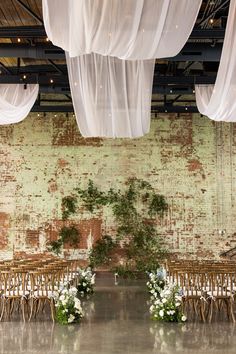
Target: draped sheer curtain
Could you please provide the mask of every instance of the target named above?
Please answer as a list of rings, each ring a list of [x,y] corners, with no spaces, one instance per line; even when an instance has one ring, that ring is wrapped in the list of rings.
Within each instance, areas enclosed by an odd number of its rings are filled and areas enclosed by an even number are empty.
[[[22,121],[28,115],[34,104],[37,98],[39,90],[39,84],[26,84],[28,85],[20,84],[0,84],[0,124],[2,125],[16,123]]]
[[[150,108],[152,89],[152,84],[154,65],[154,60],[145,60],[131,61],[121,60],[114,57],[102,56],[94,53],[72,58],[67,58],[67,62],[71,92],[78,124],[80,130],[83,136],[90,137],[94,136],[107,137],[125,137],[129,138],[142,136],[149,131],[150,119]]]
[[[186,42],[191,32],[197,16],[202,0],[69,0],[43,0],[43,13],[45,28],[48,36],[54,44],[61,47],[68,52],[70,57],[93,53],[109,56],[113,56],[123,59],[130,60],[149,59],[176,56]]]
[[[63,48],[67,53],[67,62],[71,91],[78,124],[83,136],[127,137],[137,137],[149,132],[151,101],[151,91],[155,58],[175,56],[182,48],[186,42],[193,28],[202,0],[69,0],[43,0],[43,12],[45,28],[48,36],[54,44]]]
[[[224,42],[218,71],[215,85],[196,85],[195,87],[197,107],[201,114],[208,116],[211,119],[217,121],[227,121],[236,122],[236,1],[232,0],[230,4],[229,12],[226,29]]]

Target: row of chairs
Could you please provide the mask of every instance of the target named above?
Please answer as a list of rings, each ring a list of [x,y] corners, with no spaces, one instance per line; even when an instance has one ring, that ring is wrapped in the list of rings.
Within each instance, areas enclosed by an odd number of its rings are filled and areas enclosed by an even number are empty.
[[[54,300],[55,296],[58,291],[64,284],[76,286],[79,280],[78,263],[77,261],[70,261],[53,258],[47,258],[49,259],[35,260],[27,259],[23,261],[6,261],[0,263],[0,321],[5,317],[10,318],[14,311],[20,310],[24,321],[25,321],[25,313],[27,310],[29,321],[45,308],[46,303],[48,303],[50,307],[52,320],[54,321],[55,316],[54,315],[55,311]]]
[[[226,310],[228,318],[235,322],[234,310],[234,306],[236,298],[236,263],[228,261],[219,262],[215,261],[169,261],[166,265],[168,279],[172,282],[176,283],[180,287],[183,297],[183,310],[185,313],[190,309],[194,310],[194,314],[199,314],[202,320],[211,322],[214,311],[221,313]]]

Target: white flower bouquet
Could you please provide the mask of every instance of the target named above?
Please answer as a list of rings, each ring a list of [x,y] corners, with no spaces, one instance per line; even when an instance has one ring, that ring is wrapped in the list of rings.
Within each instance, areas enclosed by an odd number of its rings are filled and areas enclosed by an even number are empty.
[[[148,273],[149,279],[149,280],[146,284],[148,288],[151,298],[152,301],[160,297],[160,294],[161,292],[164,288],[166,284],[166,272],[163,268],[159,268],[156,272],[152,272]]]
[[[160,269],[155,273],[149,273],[149,282],[147,283],[148,289],[151,295],[151,302],[150,311],[151,315],[154,320],[169,322],[185,322],[187,319],[182,310],[182,297],[181,292],[179,286],[173,283],[169,283],[166,278],[165,273]]]
[[[91,295],[94,291],[95,278],[95,274],[93,273],[92,272],[90,268],[86,268],[88,269],[81,269],[79,272],[80,279],[77,288],[78,294],[83,297],[87,295]]]
[[[62,289],[58,294],[58,295],[55,299],[56,315],[56,319],[58,323],[62,324],[79,323],[81,319],[83,316],[83,311],[81,305],[81,303],[77,296],[77,288],[73,287],[68,289],[66,288]]]

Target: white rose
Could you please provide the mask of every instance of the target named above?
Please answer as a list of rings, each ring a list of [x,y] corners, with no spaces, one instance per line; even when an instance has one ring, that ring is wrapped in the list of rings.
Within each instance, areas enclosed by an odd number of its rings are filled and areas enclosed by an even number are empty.
[[[187,318],[184,314],[181,318],[181,319],[184,323],[187,319]]]
[[[167,299],[165,298],[163,298],[162,301],[163,304],[167,302]]]
[[[176,302],[176,307],[178,307],[182,304],[180,302]]]
[[[75,317],[74,315],[70,314],[69,318],[68,319],[68,323],[72,323],[74,321]]]
[[[161,310],[160,309],[159,314],[162,318],[164,316],[164,312],[165,311]]]

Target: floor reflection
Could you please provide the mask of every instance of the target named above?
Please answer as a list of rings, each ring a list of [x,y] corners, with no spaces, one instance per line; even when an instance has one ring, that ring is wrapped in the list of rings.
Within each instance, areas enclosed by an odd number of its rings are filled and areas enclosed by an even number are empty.
[[[180,353],[235,353],[236,341],[236,326],[224,320],[210,324],[204,324],[199,322],[180,324],[166,324],[152,322],[149,317],[147,301],[148,297],[143,284],[133,282],[128,286],[122,283],[116,286],[106,283],[100,283],[94,296],[83,302],[85,313],[85,317],[81,325],[71,325],[67,326],[53,325],[46,314],[39,322],[23,323],[15,317],[14,321],[0,323],[0,353],[8,354],[21,353],[28,354],[41,353],[54,354],[59,353],[68,354],[78,353],[89,354],[93,353],[110,354],[139,354],[164,353],[169,354]]]

